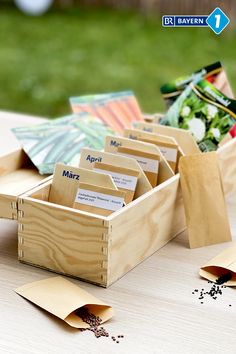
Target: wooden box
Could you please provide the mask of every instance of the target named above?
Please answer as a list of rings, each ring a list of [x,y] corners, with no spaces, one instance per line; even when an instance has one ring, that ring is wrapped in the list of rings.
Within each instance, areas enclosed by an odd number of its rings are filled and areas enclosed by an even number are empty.
[[[11,219],[17,219],[17,201],[19,196],[29,190],[36,185],[45,180],[45,176],[41,176],[38,172],[22,149],[16,149],[16,150],[0,157],[0,218]]]
[[[152,254],[185,229],[185,219],[179,180],[179,173],[120,210],[107,217],[98,216],[70,208],[48,202],[48,197],[51,186],[51,179],[18,198],[19,248],[19,260],[25,263],[41,267],[59,273],[78,278],[106,287],[114,282],[142,261]],[[236,138],[219,149],[218,152],[224,187],[226,193],[236,190]]]

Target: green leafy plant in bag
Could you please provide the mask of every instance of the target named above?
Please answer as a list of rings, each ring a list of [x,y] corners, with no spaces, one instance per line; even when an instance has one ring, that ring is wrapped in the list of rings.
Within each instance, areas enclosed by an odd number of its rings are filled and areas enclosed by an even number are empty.
[[[160,124],[168,125],[188,130],[192,133],[202,151],[211,151],[216,150],[219,143],[235,123],[236,117],[236,101],[227,97],[206,80],[202,80],[198,77],[191,83],[190,83],[179,97],[169,109]]]

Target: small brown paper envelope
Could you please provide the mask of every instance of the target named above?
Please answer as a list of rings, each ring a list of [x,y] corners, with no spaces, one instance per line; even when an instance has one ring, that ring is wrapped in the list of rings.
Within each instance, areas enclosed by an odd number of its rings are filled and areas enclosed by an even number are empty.
[[[140,165],[147,177],[150,183],[153,187],[157,186],[159,168],[160,160],[160,155],[158,154],[154,154],[142,151],[143,150],[132,149],[124,147],[118,147],[117,151],[118,153],[128,157],[134,158]]]
[[[100,162],[118,167],[130,168],[131,169],[139,172],[139,176],[137,185],[134,197],[135,199],[146,193],[152,189],[152,187],[145,174],[140,166],[136,160],[123,156],[106,152],[102,152],[97,150],[95,150],[88,148],[83,148],[81,151],[79,168],[80,167],[88,169],[93,169],[95,162]]]
[[[174,176],[174,174],[171,168],[168,163],[162,155],[159,149],[156,145],[123,137],[107,136],[106,138],[105,147],[105,151],[109,152],[114,154],[118,152],[118,147],[122,147],[127,148],[134,150],[137,150],[152,154],[158,156],[159,156],[159,164],[158,179],[157,184],[160,184],[165,181]]]
[[[94,171],[88,170],[81,168],[69,166],[62,164],[56,164],[49,196],[49,201],[57,204],[72,207],[76,194],[78,187],[80,182],[85,182],[106,187],[117,190],[117,189],[111,177],[106,174],[102,174]]]
[[[231,247],[225,250],[209,261],[204,265],[201,268],[199,272],[200,276],[214,282],[221,276],[231,272],[232,278],[225,283],[224,284],[228,286],[236,286],[236,244]]]
[[[96,162],[94,165],[94,171],[111,175],[112,178],[117,188],[122,191],[125,192],[125,203],[127,204],[131,202],[133,200],[139,176],[139,171],[125,168],[111,165],[112,164],[107,164]]]
[[[125,205],[125,192],[97,186],[85,183],[79,183],[79,187],[76,195],[74,203],[73,208],[92,213],[99,215],[107,216],[120,209]]]
[[[136,125],[137,128],[140,129],[153,133],[160,134],[174,138],[179,146],[182,153],[186,155],[200,153],[199,147],[198,146],[192,135],[189,131],[182,129],[162,125],[158,124],[141,122],[137,122]]]
[[[54,277],[39,281],[38,281],[24,285],[15,290],[16,293],[59,318],[61,319],[71,326],[77,328],[89,328],[88,324],[82,321],[82,319],[75,314],[75,311],[84,306],[86,306],[90,312],[100,317],[103,323],[113,316],[113,311],[111,307],[101,301],[69,281],[61,277]]]
[[[216,152],[210,152],[206,153],[187,156],[181,157],[179,167],[182,192],[189,238],[190,249],[191,248],[201,247],[222,242],[231,241],[231,236],[223,190]]]

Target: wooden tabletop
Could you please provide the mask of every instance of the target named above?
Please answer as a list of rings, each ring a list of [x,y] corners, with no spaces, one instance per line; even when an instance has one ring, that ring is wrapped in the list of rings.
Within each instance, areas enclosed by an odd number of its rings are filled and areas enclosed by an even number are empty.
[[[14,293],[15,288],[26,283],[54,276],[53,273],[22,264],[17,261],[17,224],[13,221],[0,220],[0,326],[1,330],[0,341],[0,353],[29,354],[117,354],[155,354],[223,353],[236,354],[236,290],[226,288],[221,297],[216,300],[209,298],[202,305],[196,296],[191,293],[195,289],[209,289],[210,285],[204,280],[199,278],[198,271],[200,266],[226,248],[231,246],[231,243],[217,245],[191,250],[188,247],[187,237],[186,233],[180,235],[109,288],[105,289],[79,281],[70,280],[114,307],[115,316],[103,326],[113,335],[123,334],[124,338],[118,345],[109,338],[102,338],[96,339],[91,332],[81,332],[71,328],[60,320],[33,305]],[[236,239],[236,202],[235,195],[231,195],[227,200],[233,238]],[[1,130],[7,121],[8,127],[14,125],[16,116],[12,120],[10,115],[0,116]],[[18,123],[25,121],[21,116]],[[33,124],[33,118],[26,118]]]

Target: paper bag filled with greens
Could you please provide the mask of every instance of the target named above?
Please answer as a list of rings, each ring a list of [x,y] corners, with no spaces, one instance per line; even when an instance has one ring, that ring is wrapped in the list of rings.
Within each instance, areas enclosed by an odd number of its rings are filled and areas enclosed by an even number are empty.
[[[225,71],[222,66],[220,62],[216,62],[204,67],[190,75],[180,77],[170,82],[163,85],[160,90],[164,99],[166,103],[167,107],[170,107],[184,90],[188,84],[195,80],[199,75],[203,79],[205,79],[211,83],[219,90],[227,96],[233,98],[234,96]]]
[[[73,115],[49,121],[39,125],[15,128],[12,130],[22,145],[24,150],[41,174],[53,174],[55,163],[60,162],[65,164],[78,165],[80,152],[83,147],[90,147],[99,150],[103,149],[104,141],[105,136],[113,132],[110,128],[103,123],[97,118],[87,113],[83,113],[79,115]]]
[[[205,80],[196,81],[189,84],[167,112],[164,118],[162,119],[161,124],[167,125],[188,130],[191,132],[202,151],[212,151],[216,150],[219,143],[232,127],[235,123],[236,117],[236,100],[231,99],[215,88],[212,84]]]

